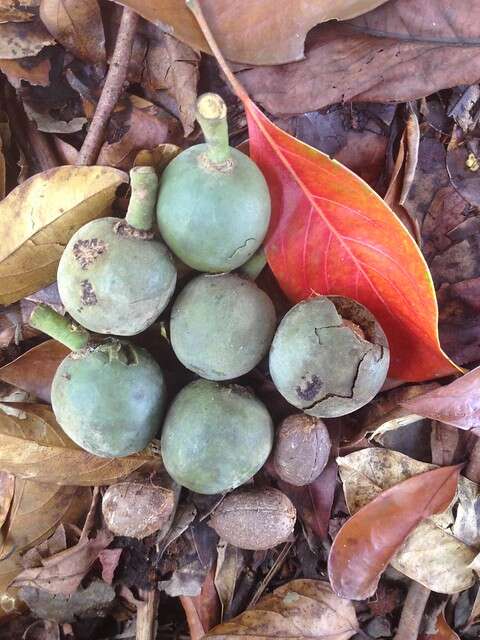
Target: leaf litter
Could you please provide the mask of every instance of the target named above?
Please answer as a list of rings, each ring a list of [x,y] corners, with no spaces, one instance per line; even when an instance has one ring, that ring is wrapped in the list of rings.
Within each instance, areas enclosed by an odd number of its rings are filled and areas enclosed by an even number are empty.
[[[422,637],[477,638],[480,630],[478,608],[480,446],[477,437],[478,366],[480,359],[478,223],[479,101],[475,8],[431,0],[419,11],[418,0],[340,2],[327,10],[316,3],[259,4],[254,11],[229,1],[220,12],[210,0],[198,0],[221,50],[234,68],[233,91],[217,64],[200,25],[183,3],[131,2],[44,0],[1,5],[0,186],[0,311],[0,519],[1,525],[0,614],[28,605],[31,615],[17,618],[27,639],[72,633],[80,639],[101,637],[87,621],[105,616],[126,633],[134,617],[141,634],[156,620],[167,636],[267,636],[351,638],[359,631],[372,637]],[[195,122],[196,96],[205,91],[221,92],[232,113],[232,142],[236,145],[249,138],[249,152],[267,177],[274,201],[274,222],[266,245],[270,265],[259,280],[284,314],[294,300],[330,291],[359,297],[381,317],[394,351],[390,377],[383,391],[366,407],[346,418],[327,421],[334,448],[327,468],[311,485],[296,488],[278,480],[269,462],[255,479],[255,486],[276,486],[296,504],[299,520],[292,539],[268,551],[250,552],[227,545],[205,524],[223,497],[205,500],[170,483],[162,467],[157,442],[137,456],[107,460],[85,453],[64,436],[49,407],[52,376],[67,350],[28,327],[29,313],[39,300],[64,311],[51,289],[58,261],[69,236],[86,221],[126,210],[126,173],[134,165],[154,165],[160,173],[182,148],[201,141]],[[139,339],[165,365],[172,394],[189,381],[171,353],[163,322]],[[292,412],[274,389],[263,364],[245,378],[278,421]],[[126,4],[140,14],[121,53],[124,77],[116,76],[114,53]],[[348,237],[353,244],[347,252],[325,250],[325,222],[335,237]],[[100,131],[90,166],[81,167],[87,128]],[[119,97],[103,112],[100,130],[91,124],[113,80]],[[446,594],[447,607],[423,610],[431,591]],[[368,277],[351,269],[342,282],[339,266],[354,255]],[[402,521],[402,531],[379,516],[386,503]],[[323,200],[310,219],[304,205],[307,192]],[[102,486],[90,515],[91,487]],[[448,477],[438,492],[427,478]],[[419,595],[415,611],[404,591]],[[382,317],[379,293],[389,309]],[[385,225],[384,233],[375,236],[374,225]],[[368,241],[361,254],[351,247]],[[234,80],[242,83],[261,112]],[[370,219],[361,236],[362,215]]]

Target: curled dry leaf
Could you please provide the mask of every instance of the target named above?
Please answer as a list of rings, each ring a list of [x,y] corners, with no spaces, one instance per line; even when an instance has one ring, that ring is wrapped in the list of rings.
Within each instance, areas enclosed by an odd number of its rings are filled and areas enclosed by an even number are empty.
[[[477,553],[466,542],[452,534],[451,527],[456,525],[452,513],[449,511],[437,516],[433,516],[418,525],[405,541],[390,563],[396,569],[432,590],[441,593],[455,593],[470,587],[473,581],[473,574],[469,565]],[[368,448],[337,459],[344,488],[346,502],[350,513],[355,513],[370,502],[384,490],[391,488],[407,479],[434,469],[433,465],[417,461],[399,452],[377,448]],[[466,484],[474,484],[461,476],[457,491],[468,493],[464,488]]]
[[[333,23],[322,25],[311,34],[305,59],[294,65],[274,67],[259,67],[240,72],[239,77],[253,97],[272,114],[290,114],[316,110],[331,104],[350,101],[403,102],[426,96],[455,85],[469,85],[477,82],[480,68],[477,54],[479,45],[477,24],[480,18],[480,7],[476,4],[456,3],[454,7],[446,0],[431,0],[423,5],[421,20],[418,13],[418,0],[394,0],[386,3],[376,9],[345,23]]]
[[[169,519],[175,506],[175,495],[174,491],[146,482],[122,482],[109,487],[103,497],[102,506],[102,512],[108,527],[116,536],[127,536],[142,539],[161,529]]]
[[[106,61],[105,44],[105,38],[100,10],[97,0],[83,0],[79,2],[75,0],[41,0],[40,7],[40,16],[44,24],[55,39],[78,58],[87,62],[98,64]]]
[[[43,58],[37,56],[24,59],[24,58],[17,60],[10,60],[6,59],[0,60],[0,69],[7,77],[9,81],[15,88],[19,89],[22,85],[23,80],[27,81],[31,85],[47,87],[50,83],[49,75],[51,70],[51,64],[49,58]]]
[[[297,4],[296,0],[284,0],[280,3],[270,0],[262,0],[255,3],[244,3],[231,0],[222,3],[221,10],[215,0],[203,0],[202,5],[210,25],[226,57],[231,61],[255,64],[277,64],[302,59],[305,36],[310,29],[321,22],[334,19],[342,20],[359,15],[383,3],[386,0],[345,0],[334,2],[319,2]],[[173,36],[188,43],[196,49],[209,50],[200,30],[183,2],[168,0],[160,3],[155,0],[119,0],[121,4],[131,7],[146,19],[156,24],[167,23]]]
[[[0,22],[13,22],[15,21],[22,22],[31,20],[38,12],[38,7],[40,0],[24,0],[20,3],[16,0],[3,0],[0,5]]]
[[[206,634],[206,638],[216,638],[223,640],[242,637],[254,639],[269,637],[290,639],[347,640],[357,633],[358,624],[352,603],[335,595],[332,591],[328,583],[314,580],[294,580],[277,589],[271,594],[263,598],[253,607],[229,621],[219,625]]]
[[[30,22],[6,22],[0,24],[0,59],[12,59],[23,58],[35,55],[40,52],[43,47],[55,44],[55,41],[48,32],[40,19],[36,18]]]
[[[0,380],[29,392],[45,402],[50,403],[50,395],[53,378],[60,363],[70,352],[68,348],[55,340],[47,340],[26,352],[11,362],[0,368]]]
[[[129,457],[107,459],[98,457],[83,450],[70,440],[59,426],[51,409],[45,405],[26,403],[15,403],[14,407],[20,411],[20,417],[0,412],[0,468],[11,472],[20,477],[34,478],[40,481],[68,485],[103,485],[125,476],[134,471],[144,464],[153,463],[161,459],[149,449]]]
[[[455,496],[461,465],[455,465],[431,470],[408,479],[382,492],[353,515],[342,527],[336,536],[330,552],[328,563],[329,578],[335,592],[341,597],[359,600],[367,598],[374,594],[382,573],[408,536],[421,521],[434,514],[444,511],[450,504]]]
[[[13,190],[0,204],[0,235],[2,242],[0,249],[0,303],[9,304],[29,294],[54,281],[58,262],[66,244],[75,231],[90,220],[107,215],[114,200],[117,187],[128,180],[127,175],[116,169],[96,166],[82,167],[63,166],[37,174]]]
[[[480,436],[480,396],[479,392],[480,378],[480,367],[477,367],[448,385],[439,387],[419,396],[403,401],[402,404],[407,410],[427,418],[434,419],[464,430],[469,430]]]

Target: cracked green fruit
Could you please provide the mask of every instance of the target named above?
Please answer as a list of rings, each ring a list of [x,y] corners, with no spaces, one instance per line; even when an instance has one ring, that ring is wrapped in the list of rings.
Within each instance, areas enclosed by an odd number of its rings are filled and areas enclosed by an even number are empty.
[[[64,431],[74,442],[87,451],[102,457],[120,457],[135,453],[145,448],[159,429],[164,410],[166,391],[162,371],[147,351],[126,342],[112,339],[101,344],[87,347],[68,355],[57,369],[52,386],[52,407],[57,420]]]
[[[162,237],[176,256],[185,263],[196,270],[212,273],[229,272],[245,263],[256,251],[262,243],[268,228],[271,208],[268,186],[258,167],[244,154],[228,145],[228,133],[226,121],[226,107],[220,97],[213,94],[203,94],[197,104],[197,117],[202,127],[207,143],[193,146],[179,154],[167,167],[162,175],[157,206],[157,220]]]
[[[218,275],[202,275],[194,279],[184,288],[173,305],[170,324],[170,333],[172,346],[178,358],[186,367],[200,376],[212,380],[227,380],[239,377],[254,368],[268,351],[276,327],[276,316],[273,304],[268,296],[251,281],[231,273]]]
[[[283,318],[274,337],[270,352],[269,362],[271,377],[278,390],[291,404],[316,417],[336,417],[350,413],[370,402],[381,388],[387,375],[389,364],[389,352],[387,339],[379,324],[368,310],[356,301],[338,296],[319,296],[302,302],[293,307]]]
[[[186,386],[175,398],[167,414],[164,424],[161,441],[162,456],[166,469],[175,481],[193,491],[204,494],[214,494],[230,490],[246,482],[261,468],[269,455],[273,444],[273,427],[271,418],[265,406],[246,389],[237,385],[223,385],[205,380],[198,380]]]
[[[154,322],[167,305],[174,291],[176,282],[176,269],[166,246],[154,238],[150,230],[156,198],[158,179],[152,167],[136,167],[131,171],[132,195],[126,220],[112,217],[101,218],[88,223],[75,233],[68,243],[60,260],[57,277],[60,296],[66,309],[73,318],[91,331],[122,336],[138,334]]]

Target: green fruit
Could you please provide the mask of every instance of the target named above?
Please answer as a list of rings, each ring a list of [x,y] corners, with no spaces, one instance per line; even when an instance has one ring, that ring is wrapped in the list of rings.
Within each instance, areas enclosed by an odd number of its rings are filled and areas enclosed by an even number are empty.
[[[161,441],[162,457],[168,473],[180,484],[198,493],[213,494],[230,490],[246,482],[261,468],[270,453],[273,442],[273,427],[270,415],[262,403],[243,387],[236,385],[222,385],[204,380],[197,380],[184,388],[175,398],[167,414],[164,424]]]
[[[230,149],[230,163],[225,170],[210,164],[206,158],[208,144],[200,144],[185,150],[170,163],[162,174],[157,209],[157,220],[162,237],[170,248],[184,263],[197,270],[212,273],[226,272],[237,268],[248,260],[260,246],[268,229],[270,217],[270,198],[266,181],[257,166],[244,154],[235,149]]]
[[[276,316],[273,304],[268,296],[252,282],[235,274],[224,274],[220,275],[201,275],[190,282],[177,297],[172,309],[170,328],[172,346],[179,360],[188,368],[204,378],[212,380],[227,380],[241,376],[255,367],[267,352],[274,334],[276,322]]]
[[[115,457],[126,456],[144,449],[159,429],[165,402],[165,385],[162,371],[147,351],[125,342],[110,340],[102,344],[72,353],[63,360],[56,372],[52,387],[52,407],[60,426],[71,439],[85,450],[102,457]]]
[[[73,318],[90,330],[100,333],[120,335],[134,335],[146,329],[162,312],[172,296],[176,282],[176,270],[168,251],[162,243],[152,239],[144,239],[145,234],[126,225],[124,221],[113,217],[107,217],[89,222],[74,234],[68,243],[59,263],[58,274],[59,293],[66,309]]]
[[[278,390],[291,404],[316,417],[334,417],[347,414],[367,404],[378,393],[384,382],[389,368],[389,352],[387,340],[383,331],[370,312],[360,304],[350,299],[334,296],[329,297],[319,296],[297,304],[284,316],[273,339],[269,361],[271,377]]]

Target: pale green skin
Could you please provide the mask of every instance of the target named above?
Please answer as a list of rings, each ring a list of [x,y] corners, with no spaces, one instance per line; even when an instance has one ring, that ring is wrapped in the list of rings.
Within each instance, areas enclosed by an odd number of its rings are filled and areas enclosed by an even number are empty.
[[[274,306],[269,297],[251,281],[234,274],[229,273],[218,275],[201,275],[190,282],[176,299],[172,309],[170,324],[170,334],[172,346],[178,358],[188,369],[209,380],[229,380],[243,375],[255,367],[268,351],[275,331],[276,317]]]
[[[271,205],[268,187],[263,175],[255,164],[244,154],[231,147],[232,171],[224,171],[209,167],[205,160],[207,144],[200,144],[185,150],[169,163],[162,175],[157,206],[157,220],[162,237],[170,248],[184,263],[197,270],[212,273],[227,272],[237,268],[247,261],[261,245],[269,226]]]
[[[277,389],[291,404],[316,417],[338,417],[352,412],[370,402],[379,391],[384,383],[389,368],[389,349],[385,335],[370,313],[361,305],[353,301],[348,302],[359,309],[372,328],[371,342],[360,337],[349,327],[344,326],[333,302],[337,297],[320,296],[298,303],[284,316],[273,339],[269,359],[270,374]]]
[[[114,227],[121,221],[113,216],[89,222],[76,232],[67,245],[59,263],[57,279],[60,296],[66,309],[73,318],[89,330],[99,333],[123,336],[138,334],[152,324],[166,307],[174,291],[176,282],[176,269],[168,250],[163,243],[156,240],[145,240],[118,234]],[[74,254],[74,248],[78,242],[87,242],[95,239],[103,241],[105,249],[103,253],[96,255],[92,262],[84,266]],[[97,302],[86,304],[82,294],[84,290],[81,284],[86,281],[90,284]]]
[[[57,420],[64,431],[74,442],[87,451],[102,457],[120,457],[135,453],[145,448],[158,431],[164,411],[166,394],[164,378],[160,368],[147,351],[124,342],[110,341],[102,345],[79,352],[75,352],[65,358],[57,369],[52,386],[52,406]]]
[[[271,451],[273,443],[273,425],[269,413],[263,404],[244,388],[237,385],[224,385],[204,380],[197,380],[184,388],[175,398],[167,414],[163,429],[161,443],[163,461],[168,472],[175,481],[195,492],[205,494],[214,494],[230,490],[246,482],[262,467]]]

